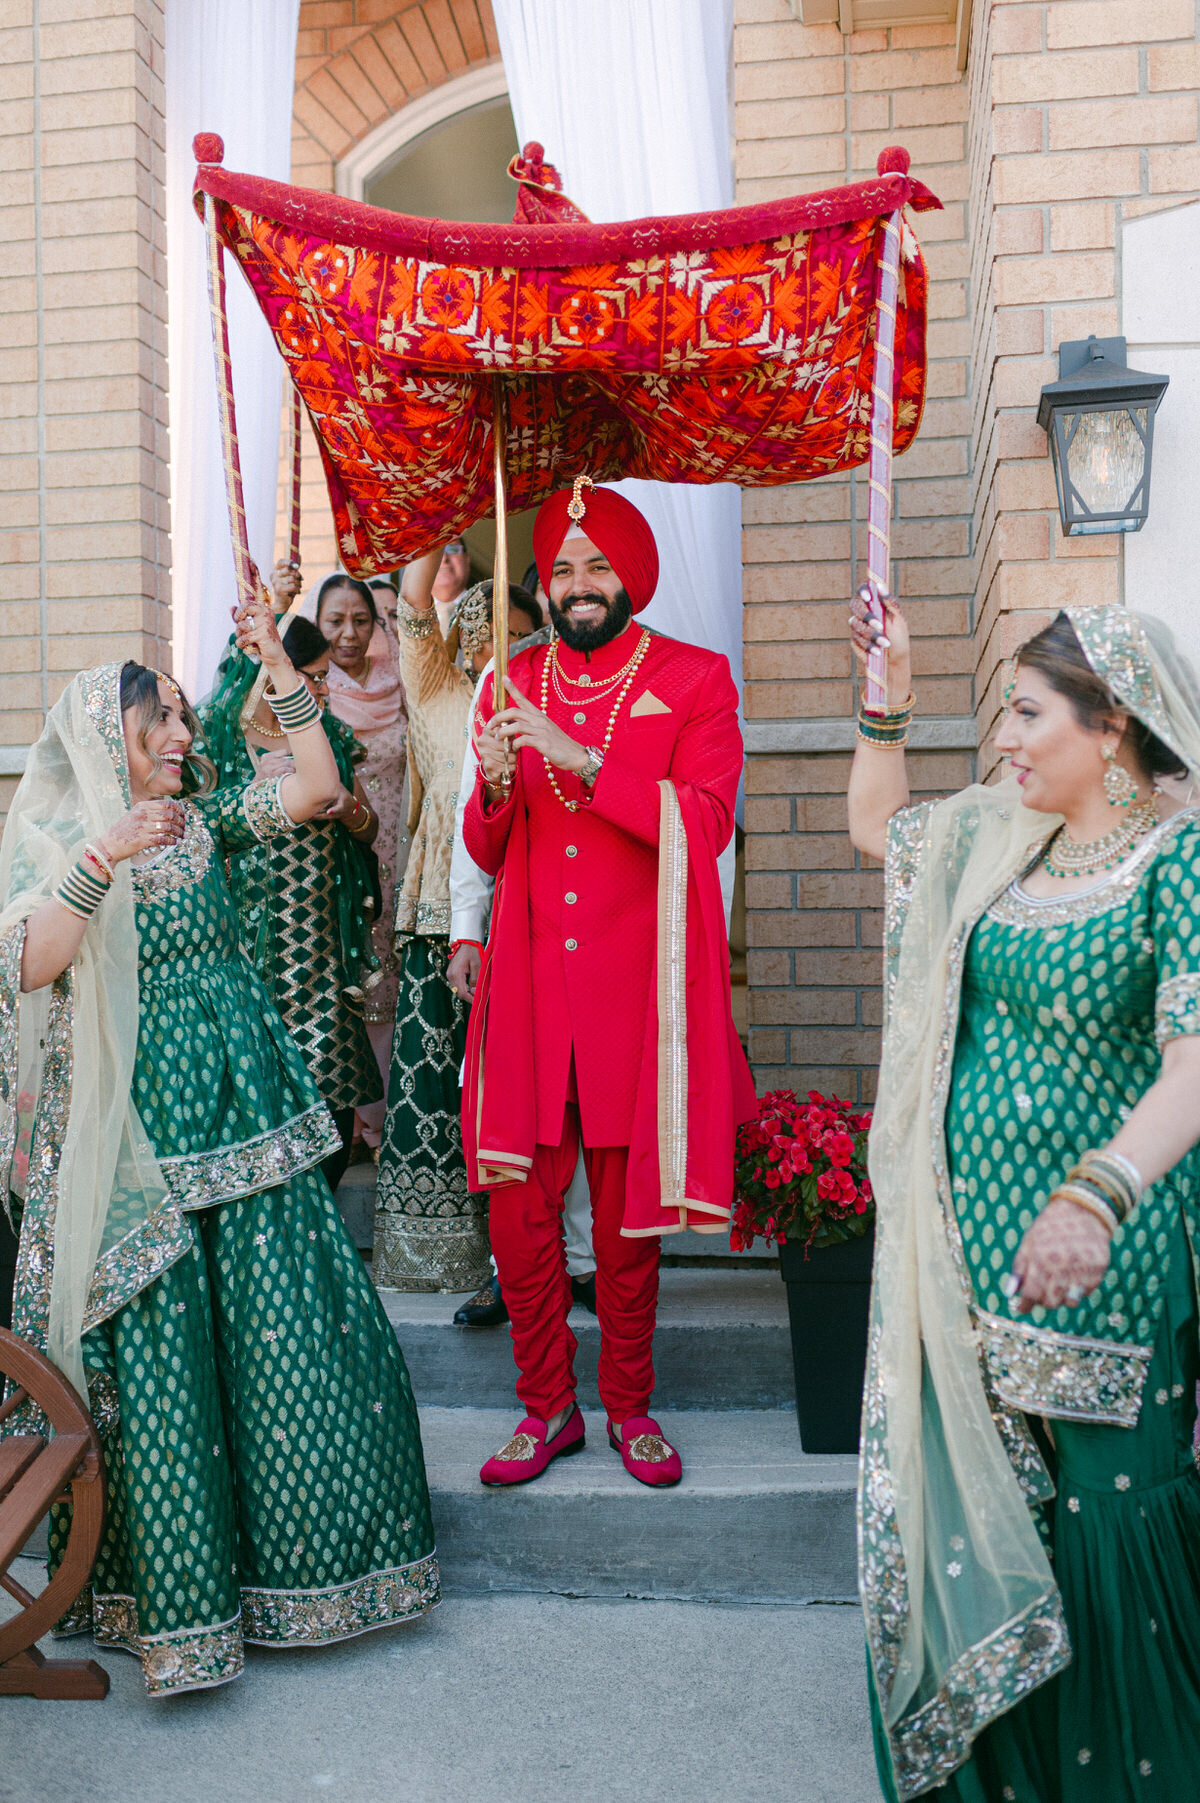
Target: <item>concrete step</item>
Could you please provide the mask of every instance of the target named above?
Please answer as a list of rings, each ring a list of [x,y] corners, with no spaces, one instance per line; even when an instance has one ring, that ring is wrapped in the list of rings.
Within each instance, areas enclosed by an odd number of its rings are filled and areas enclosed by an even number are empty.
[[[771,1411],[658,1411],[656,1418],[683,1458],[684,1479],[674,1490],[652,1491],[631,1478],[606,1440],[604,1415],[586,1411],[588,1444],[582,1453],[557,1461],[539,1480],[510,1490],[485,1489],[478,1481],[478,1468],[515,1430],[520,1407],[498,1410],[422,1407],[421,1421],[443,1577],[452,1592],[534,1591],[572,1595],[756,1602],[851,1601],[855,1588],[854,1457],[804,1455],[792,1417]]]
[[[369,1162],[349,1167],[343,1177],[337,1193],[338,1205],[355,1244],[367,1254],[372,1250],[377,1173],[375,1165]],[[777,1267],[778,1255],[759,1241],[747,1252],[734,1252],[725,1234],[711,1235],[686,1232],[664,1237],[661,1243],[665,1260],[683,1259],[690,1263],[700,1260],[732,1265],[767,1263]]]
[[[663,1269],[654,1347],[656,1407],[685,1410],[794,1410],[794,1387],[785,1288],[775,1269]],[[453,1326],[452,1315],[465,1297],[389,1291],[382,1298],[408,1363],[419,1405],[512,1408],[515,1374],[508,1327],[466,1328]],[[578,1305],[571,1311],[570,1324],[580,1345],[575,1364],[583,1407],[599,1407],[596,1376],[600,1336],[597,1318]],[[794,1412],[788,1417],[793,1438],[797,1432]]]

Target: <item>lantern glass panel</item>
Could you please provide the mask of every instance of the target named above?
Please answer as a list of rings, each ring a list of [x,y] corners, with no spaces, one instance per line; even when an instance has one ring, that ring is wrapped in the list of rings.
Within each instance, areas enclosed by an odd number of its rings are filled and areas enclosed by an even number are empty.
[[[1074,432],[1070,415],[1065,420],[1069,482],[1088,511],[1093,515],[1116,514],[1127,510],[1143,479],[1146,457],[1146,408],[1109,410],[1083,413]]]

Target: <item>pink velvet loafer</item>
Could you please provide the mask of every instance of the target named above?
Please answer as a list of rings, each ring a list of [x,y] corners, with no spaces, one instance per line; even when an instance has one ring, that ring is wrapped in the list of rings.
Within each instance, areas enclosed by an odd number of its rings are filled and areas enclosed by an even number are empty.
[[[585,1444],[585,1422],[577,1404],[554,1438],[546,1442],[546,1423],[530,1415],[523,1419],[512,1439],[484,1464],[480,1472],[480,1481],[487,1486],[497,1487],[523,1484],[541,1475],[554,1459],[582,1451]]]
[[[669,1487],[679,1483],[682,1476],[682,1464],[678,1452],[664,1437],[658,1423],[651,1417],[631,1417],[621,1424],[621,1440],[616,1439],[611,1420],[608,1424],[609,1442],[620,1454],[626,1469],[638,1481],[650,1487]]]

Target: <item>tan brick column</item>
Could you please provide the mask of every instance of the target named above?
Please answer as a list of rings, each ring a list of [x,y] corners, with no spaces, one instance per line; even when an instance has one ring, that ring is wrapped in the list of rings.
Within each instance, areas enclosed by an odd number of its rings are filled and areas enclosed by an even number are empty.
[[[1035,421],[1040,388],[1057,377],[1057,348],[1061,341],[1119,332],[1120,271],[1116,249],[1120,221],[1194,198],[1200,188],[1197,106],[1200,67],[1195,0],[1056,0],[1035,4],[977,0],[971,49],[973,358],[975,371],[975,512],[978,552],[976,639],[980,738],[985,747],[1001,702],[1003,662],[1041,621],[1066,604],[1123,601],[1123,541],[1119,535],[1066,539],[1061,532],[1046,437]]]
[[[126,655],[169,665],[170,641],[163,175],[163,18],[159,0],[7,0],[0,48],[0,146],[10,203],[3,208],[5,347],[0,358],[8,423],[0,456],[5,577],[0,616],[0,764],[6,795],[48,708],[73,672],[94,663]]]
[[[882,877],[848,842],[844,797],[854,736],[855,687],[847,631],[847,605],[854,571],[865,573],[865,478],[861,474],[744,493],[748,972],[751,1057],[760,1086],[815,1087],[869,1100],[879,1048]],[[834,24],[802,25],[788,0],[736,0],[735,75],[738,199],[746,204],[866,178],[885,144],[908,147],[916,174],[940,196],[946,210],[916,219],[930,272],[928,397],[921,436],[896,467],[895,576],[916,633],[918,713],[912,774],[924,793],[969,781],[974,737],[970,603],[972,584],[970,517],[965,124],[969,94],[957,67],[952,26],[900,26],[843,36]]]

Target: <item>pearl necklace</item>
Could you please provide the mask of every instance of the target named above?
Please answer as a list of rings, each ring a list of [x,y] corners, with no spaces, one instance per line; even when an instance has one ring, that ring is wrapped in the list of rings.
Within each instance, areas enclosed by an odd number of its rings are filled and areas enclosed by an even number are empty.
[[[650,633],[643,629],[640,641],[633,655],[621,673],[624,679],[608,719],[601,749],[603,755],[607,755],[618,715],[650,643]],[[569,812],[578,811],[581,801],[567,799],[562,793],[553,766],[543,753],[543,764],[553,792]],[[542,667],[539,706],[542,713],[548,716],[549,684],[554,653],[553,646]]]
[[[1136,807],[1107,835],[1090,842],[1078,842],[1070,838],[1064,827],[1052,840],[1043,857],[1043,866],[1050,875],[1063,879],[1085,875],[1095,875],[1115,868],[1141,838],[1157,824],[1157,807],[1151,798]]]

